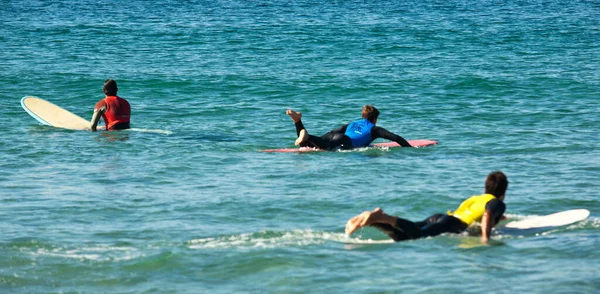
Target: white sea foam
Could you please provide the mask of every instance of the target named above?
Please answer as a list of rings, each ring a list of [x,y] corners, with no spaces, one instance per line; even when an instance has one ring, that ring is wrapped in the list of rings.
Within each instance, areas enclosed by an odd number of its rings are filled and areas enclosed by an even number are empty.
[[[56,248],[52,249],[40,248],[32,254],[40,256],[57,257],[69,259],[74,259],[82,261],[88,260],[95,261],[121,261],[134,259],[143,256],[141,252],[135,248],[131,247],[120,247],[96,245],[91,247],[73,248]]]
[[[189,248],[196,249],[215,249],[236,248],[240,249],[245,248],[276,248],[298,246],[307,246],[321,244],[328,242],[335,242],[349,244],[378,244],[393,243],[393,240],[379,240],[351,238],[347,237],[344,233],[334,233],[313,231],[308,230],[294,230],[286,232],[264,232],[217,237],[194,239],[189,242]]]
[[[153,133],[160,134],[169,135],[173,134],[173,132],[168,130],[154,129],[150,129],[134,128],[130,128],[132,129],[128,129],[128,131],[140,132],[147,133]]]

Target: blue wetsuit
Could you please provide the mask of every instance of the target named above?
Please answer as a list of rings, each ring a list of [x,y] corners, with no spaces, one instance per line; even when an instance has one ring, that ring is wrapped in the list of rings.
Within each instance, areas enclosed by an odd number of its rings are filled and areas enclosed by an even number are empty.
[[[352,143],[352,148],[362,147],[366,147],[374,140],[371,135],[371,130],[375,125],[370,121],[366,119],[362,119],[348,124],[346,130],[344,134],[350,138]]]

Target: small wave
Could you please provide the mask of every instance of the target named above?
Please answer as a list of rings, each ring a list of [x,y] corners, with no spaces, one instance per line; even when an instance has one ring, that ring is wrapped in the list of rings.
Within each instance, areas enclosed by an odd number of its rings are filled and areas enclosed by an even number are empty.
[[[576,225],[581,225],[585,227],[586,228],[592,228],[596,229],[600,228],[600,218],[594,217],[589,217],[589,218],[583,221],[578,224],[573,224]]]
[[[138,249],[131,247],[100,246],[96,245],[96,246],[80,248],[55,248],[51,249],[47,248],[38,248],[36,251],[32,252],[33,255],[51,257],[57,257],[70,259],[74,259],[82,261],[88,260],[95,261],[122,261],[134,259],[144,256]]]
[[[169,135],[173,134],[173,132],[168,130],[154,129],[149,129],[135,128],[131,128],[127,130],[130,131],[140,132],[149,133],[153,133],[160,134]]]
[[[194,249],[225,249],[238,248],[236,249],[270,248],[268,249],[295,246],[304,246],[317,245],[329,242],[335,242],[347,244],[368,244],[393,243],[393,240],[373,240],[369,239],[365,240],[347,237],[344,233],[339,233],[321,232],[309,230],[291,230],[293,231],[281,232],[265,231],[261,232],[227,236],[196,239],[189,241],[189,248]]]
[[[361,147],[350,149],[343,149],[337,150],[340,152],[369,152],[387,151],[385,152],[390,151],[390,147],[382,147],[376,146],[378,147]]]

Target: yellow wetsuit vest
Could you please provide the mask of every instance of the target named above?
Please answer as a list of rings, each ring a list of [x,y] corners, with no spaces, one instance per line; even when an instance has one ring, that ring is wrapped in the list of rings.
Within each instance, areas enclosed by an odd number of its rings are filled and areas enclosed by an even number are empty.
[[[474,222],[480,222],[482,217],[485,212],[486,208],[486,204],[491,200],[497,198],[491,194],[481,194],[483,195],[473,196],[462,202],[458,208],[454,212],[448,211],[448,215],[454,216],[462,221],[468,225],[470,225]]]

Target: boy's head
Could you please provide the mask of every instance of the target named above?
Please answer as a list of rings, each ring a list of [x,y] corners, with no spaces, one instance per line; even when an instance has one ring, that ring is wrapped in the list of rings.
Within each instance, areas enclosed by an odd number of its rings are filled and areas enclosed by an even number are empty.
[[[508,181],[506,175],[500,171],[496,171],[489,174],[486,179],[485,186],[485,194],[491,194],[499,198],[504,196],[508,186]]]
[[[364,118],[370,121],[375,124],[378,117],[380,113],[374,106],[370,105],[365,105],[362,110],[362,118]]]
[[[116,96],[118,90],[116,81],[115,81],[111,79],[107,79],[104,83],[103,90],[106,96]]]

